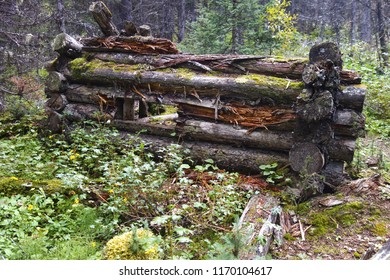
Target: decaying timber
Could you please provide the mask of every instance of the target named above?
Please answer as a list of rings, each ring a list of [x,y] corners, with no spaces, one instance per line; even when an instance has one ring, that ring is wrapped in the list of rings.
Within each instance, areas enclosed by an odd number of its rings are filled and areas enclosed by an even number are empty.
[[[260,173],[259,165],[277,162],[282,166],[289,165],[292,170],[318,178],[317,173],[324,175],[330,183],[331,177],[342,178],[343,162],[352,162],[356,138],[364,133],[364,119],[362,112],[366,89],[360,85],[361,79],[356,72],[342,69],[341,53],[334,43],[323,43],[312,48],[308,58],[279,58],[264,56],[232,55],[196,55],[180,53],[175,44],[166,39],[151,37],[150,28],[129,22],[124,23],[125,29],[119,32],[111,20],[112,14],[104,4],[97,2],[91,5],[90,10],[105,36],[104,38],[83,38],[78,42],[66,34],[58,37],[59,47],[55,50],[61,55],[48,67],[51,81],[45,89],[50,98],[47,106],[56,114],[51,114],[53,121],[64,119],[68,121],[87,119],[109,121],[119,129],[131,132],[147,132],[142,137],[152,139],[151,149],[160,149],[171,143],[178,143],[189,150],[192,158],[198,162],[211,157],[220,168],[251,173]],[[165,109],[161,106],[170,106],[175,109],[166,116],[160,115]],[[55,130],[60,125],[51,125]],[[266,216],[273,221],[275,216]]]

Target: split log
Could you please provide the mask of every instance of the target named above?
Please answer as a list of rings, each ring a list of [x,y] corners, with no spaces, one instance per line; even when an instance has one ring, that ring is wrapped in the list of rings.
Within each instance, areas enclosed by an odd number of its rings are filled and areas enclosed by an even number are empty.
[[[62,55],[67,57],[74,58],[81,56],[82,46],[83,48],[82,44],[81,44],[72,37],[69,35],[65,33],[61,33],[55,37],[53,44],[53,50]]]
[[[390,240],[384,244],[381,248],[371,259],[372,260],[390,260]]]
[[[47,116],[46,127],[51,131],[54,133],[61,133],[63,132],[64,124],[64,116],[55,111],[50,109],[51,108],[47,108],[46,111]]]
[[[168,39],[160,38],[147,37],[135,36],[130,37],[118,36],[112,36],[107,38],[86,38],[82,39],[83,46],[83,50],[89,52],[122,52],[126,53],[147,54],[175,54],[179,53],[179,52],[174,43]]]
[[[275,213],[274,209],[277,209],[279,202],[274,196],[258,194],[252,197],[246,206],[241,216],[237,226],[234,230],[236,231],[245,238],[244,243],[248,249],[241,253],[239,257],[241,259],[255,259],[259,257],[264,257],[268,253],[269,247],[273,238],[273,233],[272,229],[276,227],[277,217],[273,213],[271,219],[270,217],[273,212]],[[257,242],[262,242],[261,252],[258,252],[258,246]]]
[[[101,1],[96,1],[98,2],[92,2],[88,10],[92,13],[93,17],[98,24],[105,37],[119,35],[119,31],[115,25],[112,21],[112,14],[108,7]]]
[[[347,138],[336,138],[338,139],[333,139],[325,146],[328,153],[328,156],[333,160],[337,161],[341,161],[352,162],[354,156],[354,152],[356,147],[356,141],[355,139]]]
[[[332,122],[332,126],[336,135],[341,136],[345,136],[360,137],[364,136],[365,132],[365,119],[364,115],[353,110],[348,109],[346,110],[337,110],[333,117]]]
[[[322,169],[320,173],[323,177],[324,175],[326,185],[333,191],[336,191],[336,187],[341,185],[345,183],[348,179],[348,177],[344,171],[345,171],[344,164],[346,164],[342,161],[329,161],[323,170]]]
[[[218,72],[232,74],[259,74],[273,76],[295,80],[301,80],[303,71],[305,66],[308,61],[306,58],[281,58],[262,56],[236,55],[197,55],[187,54],[165,55],[154,56],[142,55],[136,55],[120,53],[91,53],[90,55],[97,59],[108,62],[114,62],[120,64],[139,65],[147,65],[155,69],[168,68],[187,68],[204,72],[207,68],[213,71]],[[342,84],[361,84],[361,78],[357,72],[349,70],[343,70],[340,74]],[[195,66],[191,63],[196,62],[205,67]]]
[[[49,72],[49,73],[45,83],[45,90],[49,92],[60,93],[64,92],[66,89],[68,85],[67,81],[65,77],[62,73],[54,71]]]
[[[47,100],[45,105],[52,110],[56,111],[57,112],[62,112],[67,105],[68,105],[68,101],[66,97],[64,95],[58,94],[54,94]]]

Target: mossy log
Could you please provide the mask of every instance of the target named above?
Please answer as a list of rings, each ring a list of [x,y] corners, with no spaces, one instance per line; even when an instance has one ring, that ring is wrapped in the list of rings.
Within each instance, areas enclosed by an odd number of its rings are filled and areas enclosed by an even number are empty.
[[[73,82],[86,84],[91,83],[103,85],[121,85],[124,87],[130,87],[135,86],[149,90],[149,93],[173,93],[186,95],[187,93],[194,92],[201,98],[204,96],[214,96],[229,97],[253,100],[254,101],[263,99],[266,102],[270,103],[291,105],[304,87],[302,82],[293,82],[287,79],[260,75],[255,74],[251,75],[241,75],[233,77],[201,75],[188,71],[141,71],[133,67],[113,64],[94,60],[90,61],[80,58],[72,61],[69,65],[69,73],[66,74],[68,79]]]
[[[87,53],[86,54],[102,61],[118,63],[118,64],[139,65],[146,65],[154,69],[173,68],[186,68],[203,72],[208,72],[212,71],[216,72],[232,74],[259,74],[273,76],[295,80],[301,80],[304,67],[308,63],[308,59],[304,58],[289,58],[266,56],[232,55],[200,55],[184,54],[166,55],[162,54],[157,56],[119,53]],[[342,84],[361,84],[361,78],[357,72],[349,70],[343,70],[340,74]]]

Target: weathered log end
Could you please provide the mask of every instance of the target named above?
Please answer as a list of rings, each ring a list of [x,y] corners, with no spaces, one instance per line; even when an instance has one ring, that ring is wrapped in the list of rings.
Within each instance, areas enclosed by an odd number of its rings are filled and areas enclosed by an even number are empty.
[[[291,167],[294,171],[302,173],[307,174],[317,173],[321,171],[325,164],[325,160],[324,155],[318,147],[318,146],[312,143],[306,142],[298,143],[294,144],[290,151],[289,156],[289,160]]]
[[[340,50],[336,44],[331,42],[326,42],[313,46],[311,49],[309,53],[309,58],[311,63],[318,63],[323,62],[328,60],[332,61],[335,66],[338,67],[342,68],[343,61],[342,60],[342,54]]]
[[[72,58],[76,58],[80,56],[81,54],[82,48],[83,46],[75,39],[69,35],[65,33],[61,33],[54,38],[52,49],[61,55],[63,55]]]
[[[297,99],[295,107],[296,112],[300,118],[308,123],[314,122],[321,121],[330,117],[334,111],[334,101],[332,93],[326,90],[325,90],[318,93],[312,94],[308,91],[304,91]]]

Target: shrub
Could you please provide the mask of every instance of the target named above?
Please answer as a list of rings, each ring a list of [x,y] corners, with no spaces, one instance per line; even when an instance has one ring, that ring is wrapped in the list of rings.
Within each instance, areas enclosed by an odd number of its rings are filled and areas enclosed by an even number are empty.
[[[159,248],[158,244],[157,239],[151,231],[146,229],[139,229],[133,228],[133,230],[114,237],[107,242],[104,252],[104,258],[108,260],[149,260],[158,259],[159,255]]]

